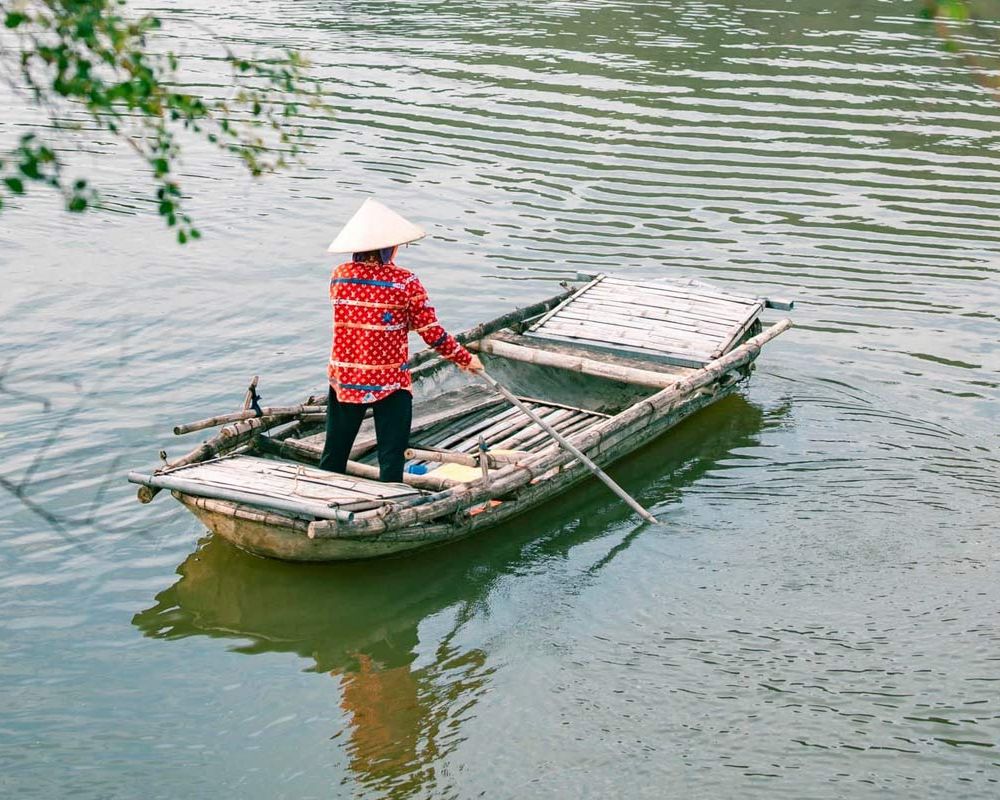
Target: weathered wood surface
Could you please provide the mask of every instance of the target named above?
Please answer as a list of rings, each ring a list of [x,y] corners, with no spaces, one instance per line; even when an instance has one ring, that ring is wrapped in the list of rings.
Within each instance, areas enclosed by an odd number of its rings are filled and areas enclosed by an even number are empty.
[[[163,475],[144,476],[134,473],[129,475],[130,480],[182,492],[186,494],[261,506],[297,514],[333,519],[344,520],[343,508],[357,508],[360,501],[370,508],[390,500],[397,503],[421,494],[419,490],[403,485],[350,477],[297,465],[242,455],[195,464]]]
[[[519,409],[507,406],[493,416],[481,418],[469,424],[459,425],[450,431],[424,442],[423,448],[428,450],[475,454],[481,436],[490,449],[531,451],[546,435],[538,425]],[[607,415],[568,406],[523,398],[529,408],[562,433],[602,421]]]
[[[322,503],[278,497],[253,491],[246,488],[234,488],[200,480],[191,480],[171,474],[149,476],[133,472],[128,475],[129,481],[185,493],[189,495],[260,506],[270,509],[287,512],[308,518],[316,518],[349,522],[353,517],[353,512],[346,512]]]
[[[573,444],[571,440],[565,437],[491,376],[483,370],[478,376],[502,394],[523,413],[527,415],[565,450],[579,461],[625,503],[647,521],[653,523],[657,521],[650,513],[624,490],[593,461]],[[488,474],[485,469],[484,461],[484,483],[488,482]],[[480,437],[481,449],[485,450],[485,443]]]
[[[213,436],[180,458],[170,461],[164,466],[156,470],[153,474],[161,474],[197,463],[229,453],[249,442],[261,433],[289,422],[293,419],[287,416],[275,416],[266,418],[255,418],[225,426]],[[161,489],[145,485],[138,490],[137,497],[141,503],[149,503]]]
[[[619,352],[639,353],[683,366],[701,366],[722,354],[748,329],[763,308],[763,300],[740,297],[702,286],[635,281],[609,276],[601,276],[559,305],[530,327],[527,335],[536,338],[570,342],[579,346]]]

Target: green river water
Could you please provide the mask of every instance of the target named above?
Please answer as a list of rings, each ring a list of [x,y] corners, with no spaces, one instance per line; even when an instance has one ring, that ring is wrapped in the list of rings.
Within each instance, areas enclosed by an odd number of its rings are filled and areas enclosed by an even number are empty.
[[[182,179],[204,239],[181,248],[149,212],[143,173],[105,137],[75,139],[77,163],[100,182],[111,210],[70,218],[40,192],[0,217],[0,796],[11,798],[669,798],[990,798],[1000,796],[1000,355],[1000,104],[906,2],[404,2],[183,1],[150,8],[165,17],[164,44],[184,54],[187,78],[207,92],[224,91],[219,42],[262,55],[279,46],[304,50],[329,88],[334,118],[302,117],[314,148],[305,167],[254,183],[209,149],[188,150]],[[259,374],[265,403],[295,402],[324,382],[329,333],[326,244],[365,195],[375,194],[430,231],[399,261],[419,273],[452,331],[554,293],[559,273],[607,270],[638,277],[695,277],[737,291],[795,298],[795,328],[766,348],[751,383],[610,471],[668,525],[643,527],[596,482],[480,538],[409,557],[370,563],[304,566],[256,559],[213,539],[169,496],[140,507],[124,473],[191,448],[170,427],[239,405],[249,375]],[[964,49],[992,69],[1000,64],[1000,9],[993,20],[956,31]],[[5,146],[38,117],[1,89],[0,135]]]

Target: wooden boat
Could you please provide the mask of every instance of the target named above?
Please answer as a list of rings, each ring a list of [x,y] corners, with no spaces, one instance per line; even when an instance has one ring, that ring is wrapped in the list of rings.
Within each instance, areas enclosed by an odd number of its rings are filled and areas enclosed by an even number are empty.
[[[456,390],[443,391],[436,382],[443,361],[431,350],[411,358],[415,395],[410,457],[403,483],[379,483],[372,420],[364,423],[345,476],[316,469],[323,446],[326,392],[294,406],[261,409],[255,402],[255,377],[241,411],[175,427],[176,435],[223,425],[219,432],[186,455],[148,473],[129,473],[144,503],[166,488],[217,535],[254,554],[287,560],[318,561],[368,558],[407,551],[470,536],[546,502],[590,475],[586,468],[514,405],[468,376]],[[613,463],[694,413],[734,391],[749,374],[762,346],[792,325],[787,318],[763,330],[760,315],[766,307],[791,309],[792,303],[737,295],[694,281],[679,283],[640,281],[602,274],[541,302],[478,325],[456,337],[480,354],[491,374],[532,391],[517,396],[598,465]]]

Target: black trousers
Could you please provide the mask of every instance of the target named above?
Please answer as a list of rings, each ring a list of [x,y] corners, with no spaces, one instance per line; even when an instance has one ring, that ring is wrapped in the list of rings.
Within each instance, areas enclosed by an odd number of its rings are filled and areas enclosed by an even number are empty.
[[[332,386],[329,391],[324,452],[319,465],[321,469],[345,474],[348,458],[363,419],[368,409],[373,409],[381,481],[388,482],[402,482],[404,453],[408,445],[412,416],[412,394],[405,390],[399,390],[374,403],[339,403]]]

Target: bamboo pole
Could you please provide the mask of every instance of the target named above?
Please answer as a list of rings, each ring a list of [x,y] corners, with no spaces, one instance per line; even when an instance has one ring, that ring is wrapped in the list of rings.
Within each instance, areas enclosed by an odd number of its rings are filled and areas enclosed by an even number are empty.
[[[246,391],[243,404],[243,409],[247,410],[251,409],[253,403],[255,392],[259,379],[259,375],[254,375],[251,380]]]
[[[480,433],[478,440],[478,448],[477,455],[482,475],[482,479],[484,483],[489,483],[490,478],[489,469],[490,465],[487,453],[487,447],[485,437]]]
[[[470,343],[469,349],[517,361],[548,367],[552,367],[631,384],[660,388],[665,388],[677,382],[677,375],[610,364],[582,356],[572,356],[523,346],[500,340],[487,338],[475,343]]]
[[[574,459],[572,455],[558,450],[546,451],[515,465],[509,465],[498,471],[490,487],[483,487],[479,482],[456,486],[432,496],[427,503],[417,508],[404,509],[394,512],[390,507],[378,515],[358,514],[349,527],[339,528],[321,521],[310,523],[309,538],[337,537],[347,535],[371,535],[427,521],[452,513],[468,505],[518,490],[539,476]],[[618,433],[625,433],[630,426],[643,426],[645,417],[669,413],[671,405],[697,389],[716,381],[727,372],[741,367],[757,358],[762,346],[792,326],[791,320],[785,319],[752,338],[732,351],[670,387],[636,403],[625,411],[573,437],[572,444],[583,451],[596,446],[606,437]]]
[[[405,458],[415,460],[420,460],[441,463],[454,463],[466,466],[475,467],[479,467],[479,461],[475,456],[465,453],[449,451],[427,450],[416,448],[408,448],[404,454]]]
[[[250,419],[265,417],[291,415],[295,416],[304,415],[324,415],[327,407],[323,406],[298,405],[283,407],[271,407],[261,408],[261,415],[252,410],[245,410],[203,419],[194,422],[178,425],[173,428],[174,435],[180,435],[209,428]]]
[[[648,522],[657,523],[657,519],[626,492],[595,463],[519,399],[485,371],[479,371],[478,376],[503,395],[512,403],[541,427],[566,450],[572,454],[580,461],[600,480],[632,509]]]
[[[268,526],[284,528],[296,533],[307,534],[308,523],[303,519],[267,511],[263,509],[246,505],[197,496],[178,493],[182,495],[181,501],[187,505],[197,507],[213,513],[227,516],[234,519],[260,523]]]
[[[406,459],[420,460],[441,463],[455,463],[467,466],[478,467],[481,463],[480,456],[448,450],[409,448],[404,453]],[[516,463],[531,455],[531,453],[521,452],[498,453],[487,449],[485,453],[487,462],[493,462],[489,465],[502,463]]]
[[[156,470],[153,474],[159,474],[213,458],[223,454],[251,440],[258,434],[271,428],[292,420],[291,416],[276,416],[265,418],[255,418],[242,421],[224,427],[213,436],[183,456]],[[160,487],[140,487],[137,493],[138,500],[142,503],[149,503],[160,492]]]

